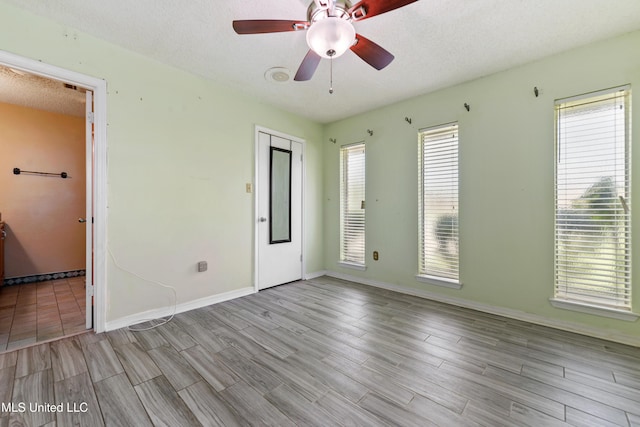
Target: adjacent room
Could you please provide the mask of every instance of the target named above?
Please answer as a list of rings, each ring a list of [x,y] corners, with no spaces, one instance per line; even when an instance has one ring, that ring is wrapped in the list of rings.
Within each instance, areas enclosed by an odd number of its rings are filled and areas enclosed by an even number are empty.
[[[3,320],[0,332],[0,350],[10,349],[86,331],[92,325],[86,326],[85,283],[85,255],[86,227],[84,220],[86,203],[85,102],[85,92],[64,83],[2,66],[0,70],[0,127],[3,137],[3,154],[0,160],[2,169],[12,173],[4,174],[0,180],[0,204],[4,222],[2,283],[0,283],[0,309]]]
[[[424,0],[283,0],[276,2],[128,2],[0,0],[0,223],[2,227],[0,309],[0,425],[303,425],[640,426],[640,297],[638,271],[640,156],[637,146],[640,109],[633,108],[635,88],[640,84],[640,4],[635,0],[493,0],[428,2]]]

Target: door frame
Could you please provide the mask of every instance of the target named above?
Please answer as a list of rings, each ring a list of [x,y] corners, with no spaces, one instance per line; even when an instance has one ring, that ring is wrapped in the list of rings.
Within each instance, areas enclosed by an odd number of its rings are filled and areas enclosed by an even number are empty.
[[[254,212],[252,221],[254,238],[254,266],[253,279],[255,292],[259,291],[258,285],[259,259],[259,236],[257,224],[259,216],[259,197],[260,191],[269,191],[269,188],[264,189],[259,186],[259,132],[268,134],[293,141],[301,144],[302,150],[301,181],[301,251],[302,255],[301,270],[301,278],[305,279],[306,264],[305,241],[305,200],[306,154],[305,156],[306,142],[304,139],[264,127],[256,125],[254,136],[254,169],[253,196]]]
[[[106,104],[107,94],[107,81],[76,72],[0,50],[0,65],[23,71],[83,88],[93,92],[94,110],[94,142],[93,146],[95,158],[93,171],[87,170],[87,178],[93,177],[93,203],[94,207],[93,222],[94,236],[91,249],[94,257],[93,274],[93,320],[94,330],[99,333],[105,331],[107,283],[106,278],[106,236],[107,202],[107,112]]]

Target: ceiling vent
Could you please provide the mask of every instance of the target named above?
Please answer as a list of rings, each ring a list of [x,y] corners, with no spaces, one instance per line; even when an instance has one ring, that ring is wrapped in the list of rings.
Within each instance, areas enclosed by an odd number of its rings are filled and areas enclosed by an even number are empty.
[[[290,81],[290,72],[287,68],[281,67],[275,67],[268,69],[265,73],[265,79],[268,81],[278,83],[284,83]]]

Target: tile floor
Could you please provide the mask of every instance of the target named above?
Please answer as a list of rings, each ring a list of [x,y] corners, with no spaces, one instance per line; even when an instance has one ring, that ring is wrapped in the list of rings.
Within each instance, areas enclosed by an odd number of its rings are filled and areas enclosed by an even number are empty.
[[[78,333],[85,331],[85,300],[84,277],[73,278],[10,286],[4,286],[0,288],[0,351],[15,349],[28,345]]]

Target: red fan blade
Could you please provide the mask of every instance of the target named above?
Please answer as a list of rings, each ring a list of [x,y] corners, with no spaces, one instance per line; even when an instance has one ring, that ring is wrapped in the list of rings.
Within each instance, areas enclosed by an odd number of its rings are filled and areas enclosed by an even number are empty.
[[[306,81],[311,79],[317,68],[321,60],[320,56],[312,50],[310,49],[303,60],[294,78],[295,81]]]
[[[356,33],[356,42],[350,49],[363,60],[376,69],[381,70],[394,60],[394,56],[386,50],[380,46],[366,38]]]
[[[280,20],[237,20],[233,22],[233,27],[237,34],[251,34],[268,33],[292,31],[303,30],[307,29],[311,23],[304,21]]]
[[[348,11],[354,21],[357,21],[369,18],[400,8],[418,0],[362,0],[350,8]]]

